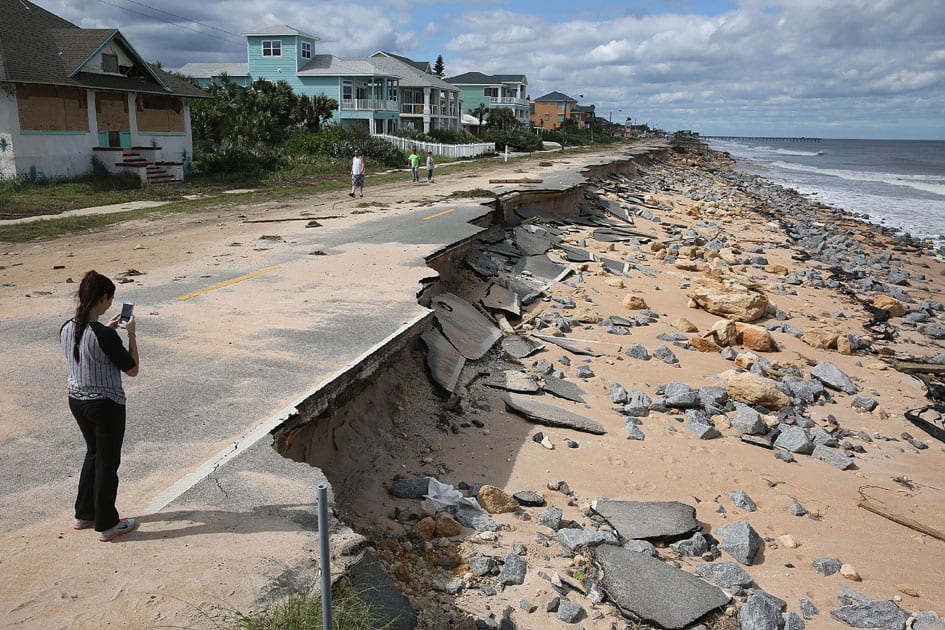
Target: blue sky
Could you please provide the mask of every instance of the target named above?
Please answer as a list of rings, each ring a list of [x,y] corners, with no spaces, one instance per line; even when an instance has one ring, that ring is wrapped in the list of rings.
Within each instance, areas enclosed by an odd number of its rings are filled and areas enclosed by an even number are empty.
[[[543,0],[452,2],[445,0],[376,0],[372,2],[216,0],[32,0],[83,28],[119,28],[146,59],[174,68],[196,61],[245,61],[245,43],[238,33],[283,23],[320,37],[316,52],[362,57],[380,49],[431,62],[442,53],[448,76],[476,70],[487,74],[526,74],[532,99],[557,90],[596,107],[598,115],[671,129],[693,129],[705,134],[924,139],[945,139],[945,0],[741,0],[734,2],[699,0],[655,0],[590,2]]]

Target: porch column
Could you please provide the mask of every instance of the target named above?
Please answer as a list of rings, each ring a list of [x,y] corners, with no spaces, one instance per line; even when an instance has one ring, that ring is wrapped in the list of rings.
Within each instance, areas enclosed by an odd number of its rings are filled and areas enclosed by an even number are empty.
[[[96,103],[95,90],[86,90],[87,102],[87,109],[88,125],[93,147],[101,146],[98,135],[96,108]]]
[[[424,87],[424,97],[423,120],[423,129],[424,133],[429,133],[430,129],[431,111],[431,87]]]
[[[144,145],[138,134],[136,98],[136,93],[128,93],[126,97],[129,115],[129,131],[131,138],[132,147]]]

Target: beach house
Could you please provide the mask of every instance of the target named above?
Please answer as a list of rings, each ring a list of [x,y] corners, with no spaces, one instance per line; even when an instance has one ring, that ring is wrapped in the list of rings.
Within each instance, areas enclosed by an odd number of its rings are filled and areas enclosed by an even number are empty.
[[[190,99],[207,97],[203,91],[146,62],[118,29],[83,29],[26,0],[0,0],[0,178],[24,177],[57,179],[84,175],[93,169],[93,156],[109,170],[132,170],[144,181],[153,183],[182,178],[192,159]]]
[[[459,89],[433,74],[429,62],[420,62],[385,51],[377,51],[368,59],[376,67],[399,77],[400,95],[400,127],[409,127],[425,133],[439,129],[460,130],[462,111]]]
[[[517,120],[524,125],[528,125],[530,109],[526,92],[527,84],[527,77],[523,74],[497,75],[487,75],[477,72],[470,72],[463,74],[446,78],[445,81],[459,88],[460,92],[460,98],[463,103],[463,113],[468,115],[482,104],[488,109],[508,108],[512,110]]]
[[[180,68],[180,72],[195,79],[199,84],[205,86],[226,76],[243,87],[260,78],[273,82],[284,81],[298,94],[309,96],[322,94],[338,102],[339,108],[333,115],[333,120],[345,126],[369,133],[392,133],[400,126],[400,76],[386,63],[375,63],[369,58],[344,58],[316,52],[317,37],[286,25],[278,25],[241,33],[247,39],[247,61],[235,63],[189,63]]]

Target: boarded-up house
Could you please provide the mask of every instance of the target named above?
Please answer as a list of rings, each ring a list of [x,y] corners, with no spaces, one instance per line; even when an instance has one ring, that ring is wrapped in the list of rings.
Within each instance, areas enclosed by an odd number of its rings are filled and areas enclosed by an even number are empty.
[[[94,156],[110,170],[132,170],[146,182],[182,178],[192,159],[190,99],[208,96],[202,90],[145,62],[117,29],[82,29],[26,0],[1,0],[0,5],[0,177],[62,178],[80,176],[92,170]]]

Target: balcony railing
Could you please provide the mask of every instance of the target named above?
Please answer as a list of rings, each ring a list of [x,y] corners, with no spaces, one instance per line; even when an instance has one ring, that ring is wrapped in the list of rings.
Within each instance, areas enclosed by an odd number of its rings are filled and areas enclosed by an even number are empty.
[[[421,103],[416,104],[412,103],[402,103],[400,107],[400,112],[403,114],[422,115],[424,112],[424,105]],[[455,117],[457,110],[455,107],[449,108],[436,105],[429,105],[430,113],[435,116],[446,115]]]
[[[378,99],[347,99],[340,102],[340,110],[345,111],[383,111],[396,112],[400,111],[399,105],[397,101],[393,101]]]
[[[422,103],[402,103],[401,105],[400,112],[404,114],[414,114],[419,115],[423,114],[424,107]]]
[[[525,106],[527,103],[526,99],[517,98],[513,97],[490,97],[490,104],[497,105],[512,105]]]

